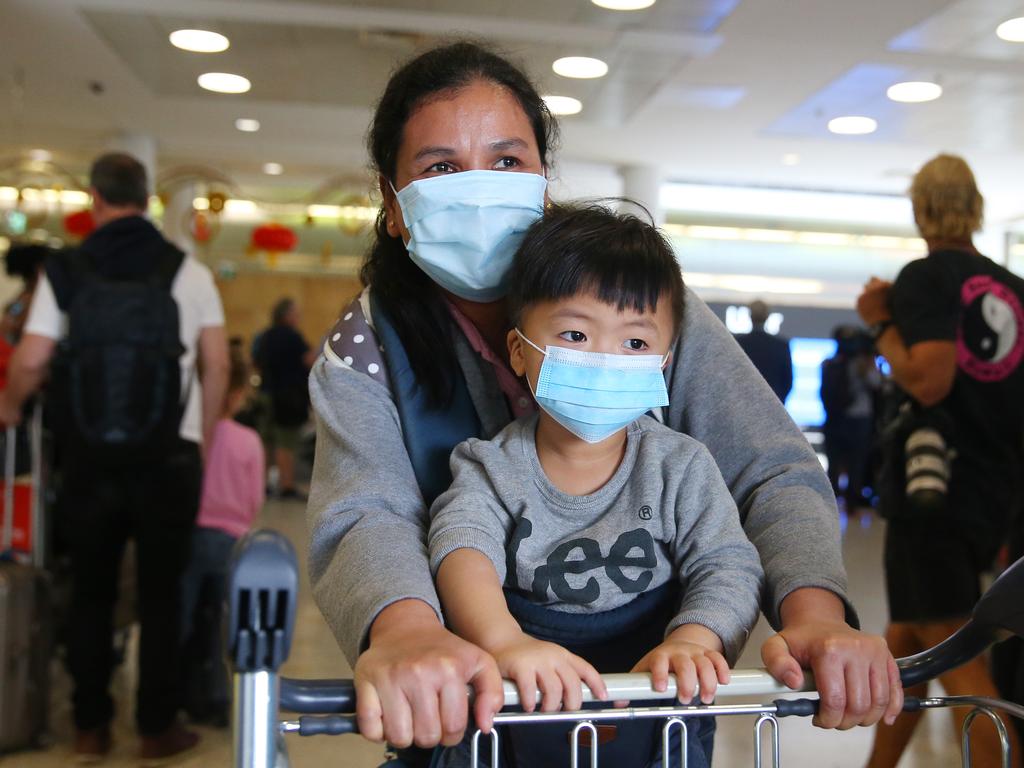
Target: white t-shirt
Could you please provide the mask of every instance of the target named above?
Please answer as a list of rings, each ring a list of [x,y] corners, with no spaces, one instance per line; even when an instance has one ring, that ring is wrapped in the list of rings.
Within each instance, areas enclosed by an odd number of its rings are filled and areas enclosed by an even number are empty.
[[[198,443],[202,441],[201,394],[196,374],[197,343],[200,331],[205,328],[224,326],[224,316],[221,301],[210,270],[190,256],[186,256],[173,281],[171,293],[179,308],[180,338],[185,350],[180,362],[182,373],[182,387],[189,392],[180,430],[181,438]],[[60,311],[49,279],[44,275],[40,280],[35,292],[24,331],[58,341],[66,335],[68,328],[67,314]]]

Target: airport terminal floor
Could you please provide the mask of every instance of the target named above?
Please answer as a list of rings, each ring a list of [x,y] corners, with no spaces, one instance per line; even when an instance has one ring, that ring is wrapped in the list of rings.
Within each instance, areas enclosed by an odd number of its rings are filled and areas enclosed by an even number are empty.
[[[845,525],[843,543],[851,590],[865,629],[880,633],[886,620],[881,557],[884,522],[868,512]],[[860,728],[844,732],[819,730],[806,721],[792,719],[781,722],[781,755],[784,768],[851,768],[863,766],[870,748],[872,730]],[[295,677],[347,677],[351,672],[310,595],[304,565],[299,569],[303,576],[294,645],[282,674]],[[383,748],[356,737],[286,737],[292,768],[375,768],[382,762]],[[927,712],[899,768],[950,768],[960,765],[959,751],[949,710]],[[71,727],[66,674],[56,665],[57,684],[53,687],[52,726],[55,744],[45,751],[17,753],[0,758],[1,768],[55,768],[71,764]],[[136,685],[129,672],[135,664],[121,666],[113,687],[119,708],[115,725],[113,754],[102,764],[107,768],[124,768],[137,765],[137,743],[132,726],[131,693]],[[713,768],[753,765],[753,727],[752,718],[719,718]],[[272,500],[265,505],[259,525],[283,531],[295,544],[300,560],[304,560],[306,536],[302,505],[298,502]],[[183,768],[231,765],[231,731],[200,728],[202,741],[196,750],[172,764]],[[758,648],[769,630],[763,621],[755,630],[738,667],[760,667]]]

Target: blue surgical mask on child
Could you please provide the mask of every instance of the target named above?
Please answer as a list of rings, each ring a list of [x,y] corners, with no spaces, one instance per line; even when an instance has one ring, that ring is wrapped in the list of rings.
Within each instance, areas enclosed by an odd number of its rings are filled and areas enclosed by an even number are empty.
[[[663,367],[669,356],[612,354],[588,352],[550,345],[543,350],[516,328],[521,339],[544,355],[536,386],[531,388],[539,406],[567,430],[588,443],[600,442],[626,426],[653,408],[667,406],[669,402]]]
[[[504,171],[474,170],[443,175],[414,181],[395,193],[410,237],[407,248],[413,261],[444,289],[469,301],[487,302],[499,299],[506,294],[506,280],[513,256],[529,226],[543,215],[547,179],[537,174]]]

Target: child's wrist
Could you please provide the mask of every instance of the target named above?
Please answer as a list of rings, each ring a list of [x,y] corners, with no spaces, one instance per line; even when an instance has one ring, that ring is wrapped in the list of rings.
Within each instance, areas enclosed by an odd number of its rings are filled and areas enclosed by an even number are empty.
[[[665,642],[684,642],[703,647],[709,650],[720,653],[724,652],[724,645],[717,633],[700,624],[683,624],[676,628],[665,638]]]
[[[501,653],[521,641],[525,635],[518,625],[503,627],[493,627],[474,640],[479,647],[493,656]]]

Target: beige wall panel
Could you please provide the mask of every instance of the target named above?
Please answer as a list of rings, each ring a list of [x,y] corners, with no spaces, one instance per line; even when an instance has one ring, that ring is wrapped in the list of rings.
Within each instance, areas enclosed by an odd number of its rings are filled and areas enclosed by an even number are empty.
[[[228,336],[244,336],[247,350],[254,335],[269,326],[271,309],[280,298],[289,297],[295,299],[302,311],[301,332],[310,344],[316,346],[337,320],[341,310],[362,288],[355,277],[315,274],[290,274],[270,272],[241,272],[232,278],[217,280],[224,307]]]

